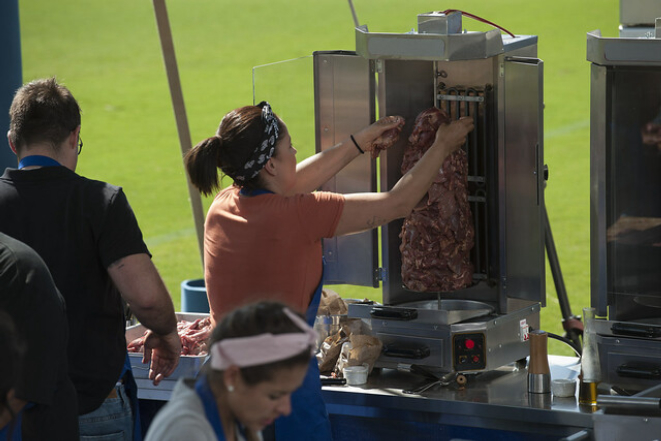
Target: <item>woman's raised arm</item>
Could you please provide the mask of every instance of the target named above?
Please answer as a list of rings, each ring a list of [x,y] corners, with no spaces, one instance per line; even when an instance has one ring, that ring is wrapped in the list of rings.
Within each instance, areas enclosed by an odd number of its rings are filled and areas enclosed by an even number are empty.
[[[297,166],[297,185],[292,189],[292,193],[308,193],[317,189],[334,176],[355,158],[362,155],[349,136],[340,143],[330,148],[316,154],[300,162]],[[404,119],[397,116],[389,116],[380,119],[356,133],[354,138],[359,147],[366,153],[371,153],[375,140],[388,130],[403,126]]]
[[[464,117],[449,124],[441,125],[437,131],[435,141],[415,166],[404,175],[400,179],[389,192],[347,194],[344,208],[335,235],[338,236],[357,233],[377,227],[393,220],[407,216],[425,195],[439,171],[446,157],[461,146],[465,142],[466,136],[475,127],[472,118]]]

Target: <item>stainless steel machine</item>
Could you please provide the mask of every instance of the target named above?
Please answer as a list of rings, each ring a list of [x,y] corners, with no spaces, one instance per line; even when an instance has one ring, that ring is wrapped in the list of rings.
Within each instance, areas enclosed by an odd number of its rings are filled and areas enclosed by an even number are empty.
[[[400,168],[404,149],[417,114],[432,106],[448,109],[453,116],[471,115],[476,125],[464,147],[468,158],[469,199],[475,231],[475,245],[470,256],[475,268],[472,286],[461,291],[425,293],[409,291],[402,286],[399,232],[403,222],[393,222],[381,228],[380,240],[377,231],[327,240],[324,245],[326,265],[325,284],[348,284],[383,287],[383,305],[351,304],[348,315],[369,320],[374,334],[384,342],[384,350],[376,366],[393,367],[412,364],[449,372],[481,372],[526,358],[529,353],[528,329],[539,328],[539,311],[545,303],[545,268],[543,216],[544,199],[543,152],[543,62],[537,58],[537,36],[502,35],[499,29],[483,32],[464,32],[461,12],[433,12],[418,15],[418,32],[400,33],[373,33],[364,26],[355,27],[356,52],[330,51],[314,53],[314,72],[316,145],[319,151],[328,148],[383,115],[402,115],[407,121],[397,144],[381,154],[378,167],[366,157],[358,159],[325,185],[323,189],[346,193],[364,191],[388,191],[401,176]]]
[[[661,2],[654,0],[620,0],[620,19],[619,36],[625,38],[655,38],[655,19],[661,16]]]
[[[661,19],[649,19],[645,23],[657,23],[650,36],[638,37],[603,38],[598,30],[587,34],[587,59],[592,62],[591,71],[591,303],[606,320],[599,321],[598,338],[603,381],[624,389],[639,390],[658,385],[661,380]],[[658,2],[648,2],[661,15]]]

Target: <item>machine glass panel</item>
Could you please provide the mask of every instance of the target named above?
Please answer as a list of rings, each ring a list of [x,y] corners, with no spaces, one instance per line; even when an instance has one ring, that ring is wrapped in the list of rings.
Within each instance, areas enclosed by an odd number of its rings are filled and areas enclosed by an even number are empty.
[[[661,115],[661,71],[657,68],[633,67],[619,67],[610,70],[608,80],[612,93],[610,107],[610,142],[606,157],[606,216],[607,284],[612,306],[619,320],[661,316]]]

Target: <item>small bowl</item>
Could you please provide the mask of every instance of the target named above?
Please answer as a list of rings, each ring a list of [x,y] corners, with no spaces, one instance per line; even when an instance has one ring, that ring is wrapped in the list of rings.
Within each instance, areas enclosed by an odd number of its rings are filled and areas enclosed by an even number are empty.
[[[367,383],[368,371],[368,364],[364,364],[359,366],[347,366],[343,368],[343,375],[348,385],[361,385]]]
[[[576,389],[576,380],[572,379],[553,379],[552,382],[552,392],[555,397],[561,398],[574,397]]]

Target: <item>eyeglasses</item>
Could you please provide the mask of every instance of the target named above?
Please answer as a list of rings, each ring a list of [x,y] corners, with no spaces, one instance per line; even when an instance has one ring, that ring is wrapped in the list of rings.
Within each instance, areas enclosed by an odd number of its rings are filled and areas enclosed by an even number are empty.
[[[83,142],[81,137],[79,135],[78,144],[78,155],[80,155],[82,151],[83,146]]]

